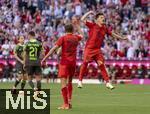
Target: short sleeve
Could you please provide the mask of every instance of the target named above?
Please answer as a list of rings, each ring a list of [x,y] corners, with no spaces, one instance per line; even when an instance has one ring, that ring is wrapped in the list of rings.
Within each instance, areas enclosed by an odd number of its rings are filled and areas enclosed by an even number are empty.
[[[58,45],[59,47],[62,46],[63,42],[63,37],[61,37],[56,41],[55,45]]]
[[[14,53],[17,53],[19,46],[17,44],[14,50]]]
[[[89,28],[93,27],[94,25],[94,23],[87,21],[86,21],[85,25]]]
[[[42,44],[41,47],[41,51],[44,51],[44,48]]]
[[[110,28],[106,27],[106,32],[108,35],[112,35],[112,30]]]
[[[44,48],[41,42],[37,42],[39,43],[40,50],[43,51],[44,49]]]
[[[27,49],[28,43],[26,43],[23,48],[23,51],[26,51]]]
[[[84,36],[78,35],[77,34],[78,41],[81,41],[83,37]]]

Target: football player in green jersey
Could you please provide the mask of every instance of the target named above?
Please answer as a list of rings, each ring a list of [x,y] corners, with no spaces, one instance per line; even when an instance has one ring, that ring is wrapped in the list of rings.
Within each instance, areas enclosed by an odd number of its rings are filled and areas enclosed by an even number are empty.
[[[17,78],[13,87],[13,93],[16,93],[16,89],[17,85],[21,82],[21,89],[22,91],[19,92],[22,92],[23,90],[24,89],[26,82],[26,77],[25,72],[23,68],[23,55],[24,41],[24,37],[22,36],[20,36],[18,40],[19,42],[16,46],[14,52],[14,56],[16,59],[16,64],[17,74]]]
[[[37,90],[35,91],[39,91],[41,88],[41,72],[42,74],[41,65],[41,55],[43,55],[43,50],[42,43],[38,41],[35,37],[35,32],[31,31],[28,34],[29,41],[25,44],[24,49],[24,68],[25,68],[28,75],[28,82],[32,89]],[[36,87],[34,84],[32,80],[35,75],[36,81]]]

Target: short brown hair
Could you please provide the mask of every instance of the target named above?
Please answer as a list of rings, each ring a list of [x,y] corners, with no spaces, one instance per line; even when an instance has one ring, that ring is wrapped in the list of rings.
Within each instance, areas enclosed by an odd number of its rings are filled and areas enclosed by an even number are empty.
[[[74,29],[72,24],[70,23],[68,24],[66,24],[65,27],[65,32],[69,33],[73,33]]]
[[[24,38],[24,36],[19,36],[18,40],[19,39]]]
[[[30,35],[34,37],[35,36],[35,32],[34,31],[30,31],[29,34]]]
[[[104,14],[100,12],[98,12],[95,16],[96,20],[99,16],[104,16]]]

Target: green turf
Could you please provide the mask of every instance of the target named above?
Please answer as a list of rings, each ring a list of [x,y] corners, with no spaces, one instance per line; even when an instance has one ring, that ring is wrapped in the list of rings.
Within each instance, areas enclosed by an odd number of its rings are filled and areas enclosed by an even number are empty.
[[[60,85],[58,84],[43,84],[43,88],[50,88],[51,90],[51,114],[150,114],[150,86],[138,85],[116,85],[116,89],[112,91],[111,90],[107,90],[104,85],[84,85],[84,88],[82,89],[78,89],[75,84],[74,86],[73,103],[73,109],[69,110],[57,110],[57,108],[62,102],[60,94]],[[11,88],[12,84],[13,83],[0,83],[0,88]]]

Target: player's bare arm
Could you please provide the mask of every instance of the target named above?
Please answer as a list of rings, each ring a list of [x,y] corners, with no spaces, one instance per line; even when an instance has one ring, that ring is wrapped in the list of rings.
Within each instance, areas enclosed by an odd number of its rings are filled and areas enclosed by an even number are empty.
[[[81,21],[85,23],[88,21],[91,21],[87,19],[88,16],[92,14],[94,15],[96,14],[92,11],[90,11],[86,13],[82,16]]]
[[[58,56],[60,56],[62,52],[62,48],[60,48],[62,47],[58,48],[56,53],[57,53]]]
[[[72,17],[72,24],[74,28],[75,31],[73,32],[78,32],[76,33],[82,37],[84,34],[82,30],[81,31],[81,26],[79,18],[78,20],[77,17],[73,16],[75,17]]]
[[[43,59],[42,62],[43,62],[56,51],[59,47],[58,45],[55,45],[48,53]]]
[[[116,33],[112,32],[112,37],[115,38],[123,40],[127,40],[127,38]]]

